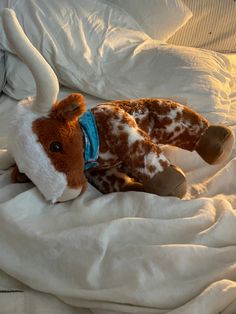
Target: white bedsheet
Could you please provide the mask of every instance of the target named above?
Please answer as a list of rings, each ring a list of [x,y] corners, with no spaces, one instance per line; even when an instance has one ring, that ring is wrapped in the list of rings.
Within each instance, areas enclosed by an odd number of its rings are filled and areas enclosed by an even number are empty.
[[[232,72],[234,79],[232,88],[231,101],[231,106],[230,110],[232,119],[233,121],[233,117],[236,117],[236,53],[232,53],[227,55],[231,62],[232,66]],[[234,118],[234,123],[236,123],[235,119]]]
[[[102,195],[90,185],[83,197],[64,204],[50,205],[46,203],[35,187],[30,184],[10,184],[10,171],[4,172],[0,177],[0,269],[33,289],[54,295],[68,304],[76,306],[72,307],[64,305],[51,296],[27,289],[18,282],[10,280],[4,273],[0,273],[0,284],[2,288],[18,288],[25,291],[25,296],[19,295],[14,300],[19,313],[39,314],[44,306],[49,314],[84,313],[104,314],[131,313],[207,313],[236,313],[236,179],[236,151],[234,151],[231,160],[220,166],[208,166],[194,153],[187,153],[181,150],[167,148],[166,155],[186,171],[189,188],[186,199],[165,198],[138,192],[115,193],[108,195]],[[0,126],[1,144],[4,145],[4,137],[15,102],[3,96],[0,99]],[[228,122],[236,130],[236,95],[232,100]],[[94,105],[99,100],[87,96],[90,106]],[[30,308],[29,296],[33,297],[34,306]],[[22,303],[22,298],[26,298],[26,304]]]

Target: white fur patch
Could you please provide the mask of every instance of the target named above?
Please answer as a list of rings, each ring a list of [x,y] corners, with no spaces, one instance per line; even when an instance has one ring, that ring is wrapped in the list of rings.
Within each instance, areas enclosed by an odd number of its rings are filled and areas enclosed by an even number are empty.
[[[147,109],[143,110],[145,111],[139,110],[136,112],[135,111],[132,113],[132,117],[135,119],[139,119],[141,120],[147,118],[147,117],[149,114],[149,110]]]
[[[107,161],[105,160],[116,159],[117,158],[116,155],[113,154],[109,151],[108,151],[104,153],[99,153],[99,156],[101,159]]]
[[[131,147],[136,141],[140,141],[143,139],[142,135],[138,133],[138,129],[133,127],[130,127],[130,125],[126,124],[123,123],[121,118],[119,119],[111,119],[112,129],[112,131],[114,135],[118,135],[124,133],[126,133],[128,137],[128,146]],[[121,127],[121,129],[118,128]]]
[[[126,132],[128,136],[128,146],[131,147],[134,143],[138,141],[142,141],[143,139],[142,135],[137,132],[139,131],[135,128],[132,128],[128,125],[124,125],[123,128],[124,132]]]
[[[8,141],[8,147],[15,160],[20,171],[21,172],[27,175],[38,188],[47,200],[54,202],[62,195],[67,186],[67,179],[65,174],[56,170],[41,144],[40,144],[36,135],[32,130],[32,122],[40,117],[35,113],[31,112],[28,108],[32,107],[32,100],[27,100],[29,101],[20,102],[17,106],[16,112],[10,127]]]

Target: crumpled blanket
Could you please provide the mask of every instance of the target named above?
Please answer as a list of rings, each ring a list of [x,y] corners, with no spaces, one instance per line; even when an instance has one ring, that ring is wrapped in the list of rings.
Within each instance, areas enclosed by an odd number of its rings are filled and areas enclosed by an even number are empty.
[[[236,299],[236,215],[235,211],[236,201],[236,183],[235,179],[236,165],[235,151],[231,160],[224,165],[210,166],[205,163],[195,154],[178,149],[166,148],[166,155],[186,171],[189,185],[188,194],[184,200],[168,197],[162,197],[140,192],[130,192],[102,195],[91,186],[83,196],[71,202],[53,205],[47,204],[36,188],[29,184],[10,184],[9,171],[0,176],[0,268],[32,288],[55,295],[68,304],[93,309],[94,313],[167,313],[217,313],[225,308]]]

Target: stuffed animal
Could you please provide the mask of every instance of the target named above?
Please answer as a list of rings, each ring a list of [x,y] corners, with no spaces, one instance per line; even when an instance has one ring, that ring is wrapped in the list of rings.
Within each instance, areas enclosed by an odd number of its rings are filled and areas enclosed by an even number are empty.
[[[15,163],[12,175],[13,182],[22,182],[29,179],[35,184],[47,200],[54,202],[72,199],[80,195],[86,189],[87,179],[103,193],[118,191],[143,191],[163,196],[175,196],[181,198],[186,194],[186,179],[182,170],[171,164],[162,151],[161,144],[167,144],[191,151],[195,151],[209,164],[219,163],[229,157],[234,144],[234,136],[230,128],[220,125],[210,125],[207,120],[187,107],[170,100],[152,98],[112,101],[100,104],[90,110],[86,111],[85,100],[81,94],[72,94],[62,101],[57,100],[59,87],[57,78],[52,69],[30,42],[24,33],[16,18],[14,11],[5,8],[2,15],[4,28],[8,39],[15,52],[28,66],[31,71],[36,82],[37,90],[36,97],[19,103],[9,131],[8,144],[8,151],[2,151],[1,168],[6,168]]]

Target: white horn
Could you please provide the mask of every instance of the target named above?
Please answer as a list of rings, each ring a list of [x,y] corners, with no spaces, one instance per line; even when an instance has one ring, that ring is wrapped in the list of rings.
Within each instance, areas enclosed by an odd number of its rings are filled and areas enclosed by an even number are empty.
[[[14,51],[24,63],[28,66],[32,73],[36,83],[36,98],[34,103],[31,109],[37,113],[44,114],[48,113],[57,99],[59,88],[58,80],[53,70],[42,56],[29,40],[25,34],[17,19],[15,12],[11,9],[5,8],[2,13],[4,29],[7,37]]]

